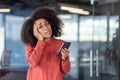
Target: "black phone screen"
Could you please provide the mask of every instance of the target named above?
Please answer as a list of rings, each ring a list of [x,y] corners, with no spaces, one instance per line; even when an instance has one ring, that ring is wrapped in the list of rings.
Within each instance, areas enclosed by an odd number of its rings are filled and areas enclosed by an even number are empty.
[[[57,54],[59,56],[61,56],[61,50],[65,48],[69,49],[68,48],[70,47],[71,43],[69,42],[64,42],[61,46]]]

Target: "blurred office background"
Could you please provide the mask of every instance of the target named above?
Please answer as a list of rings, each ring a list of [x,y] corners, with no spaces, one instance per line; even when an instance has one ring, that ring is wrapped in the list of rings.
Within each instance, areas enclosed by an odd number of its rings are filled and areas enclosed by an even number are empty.
[[[58,38],[63,39],[66,41],[70,41],[72,44],[69,49],[70,51],[71,70],[69,74],[65,75],[63,75],[64,79],[65,80],[120,80],[120,16],[119,18],[120,12],[120,0],[0,0],[0,80],[25,80],[28,67],[28,65],[25,58],[26,58],[24,47],[23,43],[20,40],[20,35],[21,27],[23,23],[30,15],[33,9],[39,6],[47,6],[56,10],[59,14],[59,16],[62,20],[64,24],[64,26],[63,30],[64,34],[60,37]]]

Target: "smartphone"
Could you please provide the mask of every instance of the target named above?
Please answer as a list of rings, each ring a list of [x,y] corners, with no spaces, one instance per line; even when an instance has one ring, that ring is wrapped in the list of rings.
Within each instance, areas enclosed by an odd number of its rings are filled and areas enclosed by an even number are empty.
[[[57,54],[59,56],[61,56],[61,53],[62,49],[67,48],[68,49],[70,47],[71,43],[69,42],[63,42],[63,43],[60,48]]]

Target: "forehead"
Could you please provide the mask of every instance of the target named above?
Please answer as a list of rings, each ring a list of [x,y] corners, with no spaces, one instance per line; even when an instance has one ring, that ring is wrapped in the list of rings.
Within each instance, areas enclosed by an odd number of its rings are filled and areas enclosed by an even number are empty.
[[[48,20],[46,20],[42,18],[38,19],[33,23],[38,24],[43,23],[47,21]]]

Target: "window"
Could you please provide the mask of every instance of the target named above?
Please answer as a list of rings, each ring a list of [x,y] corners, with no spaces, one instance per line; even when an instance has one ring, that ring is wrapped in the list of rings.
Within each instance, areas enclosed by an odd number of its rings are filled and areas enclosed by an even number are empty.
[[[80,41],[93,41],[91,40],[98,41],[106,41],[107,39],[107,25],[108,27],[107,22],[107,16],[94,16],[94,18],[93,20],[93,16],[84,16],[80,17],[80,25],[79,30],[80,28],[80,34],[79,32],[80,36]],[[110,37],[109,38],[111,42],[113,35],[115,32],[116,28],[118,28],[118,16],[111,16],[109,22],[110,20],[109,24],[110,23],[109,25],[110,29],[109,33]]]
[[[21,27],[24,21],[24,18],[19,16],[17,16],[7,15],[6,18],[6,50],[10,51],[11,53],[10,62],[10,66],[27,66],[26,60],[24,47],[21,41],[20,40],[20,35]]]
[[[3,50],[4,52],[4,43],[5,39],[4,34],[4,28],[2,22],[2,14],[0,14],[0,59],[1,61],[1,57]]]
[[[64,39],[65,40],[73,41],[77,41],[77,37],[79,37],[77,35],[78,25],[77,21],[78,23],[77,18],[78,20],[77,15],[72,15],[68,14],[70,15],[62,15],[62,17],[60,17],[62,20],[64,24],[63,30],[63,34],[60,38]],[[63,16],[64,16],[64,17],[63,18]]]

